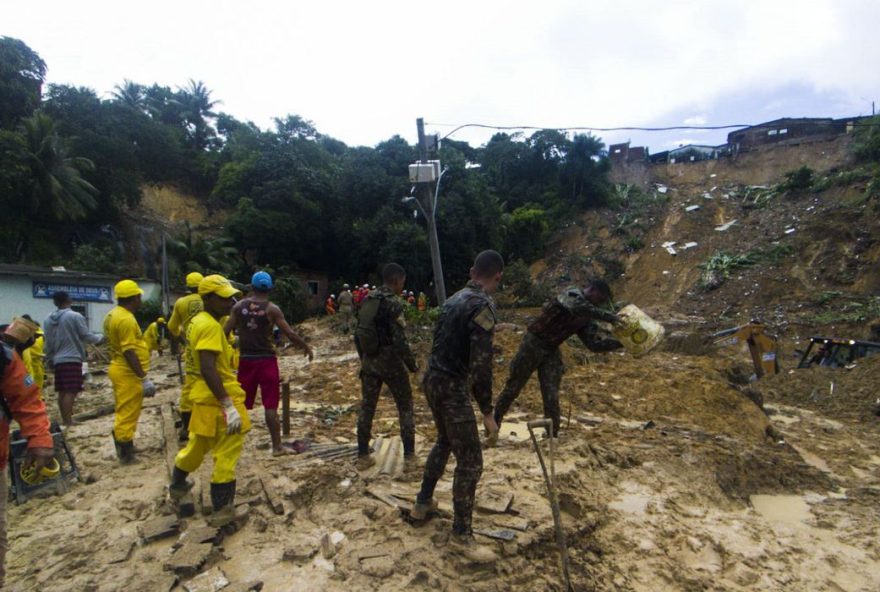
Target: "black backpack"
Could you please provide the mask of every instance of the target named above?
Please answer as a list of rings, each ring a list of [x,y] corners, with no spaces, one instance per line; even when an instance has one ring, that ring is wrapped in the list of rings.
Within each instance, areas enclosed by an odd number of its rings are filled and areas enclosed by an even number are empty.
[[[377,325],[377,318],[384,296],[381,292],[376,291],[370,293],[361,303],[357,315],[357,326],[355,332],[355,342],[358,352],[362,355],[374,355],[379,352],[380,344],[380,340]]]

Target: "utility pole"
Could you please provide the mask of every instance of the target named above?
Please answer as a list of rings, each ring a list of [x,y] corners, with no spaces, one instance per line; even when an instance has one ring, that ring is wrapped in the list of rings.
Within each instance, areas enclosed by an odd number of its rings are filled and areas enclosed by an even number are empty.
[[[442,306],[446,299],[446,293],[441,261],[438,238],[435,220],[435,205],[434,194],[430,183],[419,183],[418,192],[418,199],[422,207],[422,211],[426,218],[437,302],[438,306]],[[417,125],[420,163],[427,164],[429,159],[427,139],[425,135],[423,118],[417,118]]]

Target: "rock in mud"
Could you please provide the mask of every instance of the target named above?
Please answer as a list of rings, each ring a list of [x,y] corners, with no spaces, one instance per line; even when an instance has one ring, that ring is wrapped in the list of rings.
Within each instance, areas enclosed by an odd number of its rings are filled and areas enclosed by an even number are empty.
[[[286,546],[281,557],[283,561],[301,562],[307,561],[319,552],[319,546],[316,541],[308,539],[302,539]]]

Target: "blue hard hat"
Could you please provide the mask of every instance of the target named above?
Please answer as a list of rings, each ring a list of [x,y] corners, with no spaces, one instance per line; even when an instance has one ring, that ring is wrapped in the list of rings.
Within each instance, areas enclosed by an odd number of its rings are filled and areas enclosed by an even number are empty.
[[[264,291],[269,290],[273,288],[273,280],[269,273],[263,271],[259,271],[253,274],[251,282],[252,285],[255,290]]]

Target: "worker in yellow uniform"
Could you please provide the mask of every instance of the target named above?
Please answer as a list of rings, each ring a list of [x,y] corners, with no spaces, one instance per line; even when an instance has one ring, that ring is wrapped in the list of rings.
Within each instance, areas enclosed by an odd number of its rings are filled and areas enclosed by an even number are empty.
[[[36,332],[36,338],[33,345],[29,349],[32,362],[30,370],[32,376],[35,382],[42,393],[45,378],[44,355],[44,335],[42,329],[38,328]]]
[[[144,333],[144,338],[147,344],[149,352],[157,351],[160,357],[163,353],[167,331],[167,327],[165,318],[160,316],[154,322],[150,323]]]
[[[188,324],[191,320],[203,307],[202,300],[198,293],[200,283],[204,277],[198,272],[190,272],[186,277],[186,286],[189,293],[176,301],[173,307],[172,314],[167,324],[167,328],[171,335],[180,344],[184,346],[184,350],[179,355],[185,359],[186,355],[185,347]],[[188,436],[188,427],[192,408],[190,400],[190,393],[192,386],[192,379],[185,373],[182,387],[180,400],[178,405],[182,423],[179,436],[180,441],[185,441]]]
[[[106,316],[103,324],[104,332],[109,342],[111,359],[108,371],[108,375],[113,388],[115,401],[115,419],[112,433],[120,462],[125,465],[135,462],[133,441],[144,397],[152,397],[157,389],[147,375],[149,364],[149,350],[133,313],[140,307],[143,292],[135,281],[126,279],[117,283],[114,288],[117,304]]]
[[[201,281],[198,292],[204,301],[204,309],[191,320],[187,333],[186,373],[194,378],[191,390],[192,413],[189,426],[190,432],[187,445],[177,454],[168,493],[173,500],[180,500],[192,487],[192,482],[187,479],[188,474],[198,469],[207,453],[212,452],[214,463],[210,487],[213,511],[210,523],[215,526],[227,525],[234,517],[234,502],[236,486],[235,469],[243,447],[244,434],[252,427],[244,405],[245,395],[231,367],[231,348],[220,319],[230,313],[235,297],[241,294],[227,279],[219,275],[209,275]]]

